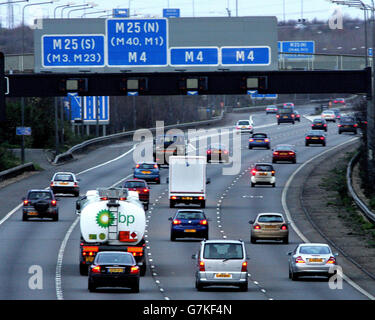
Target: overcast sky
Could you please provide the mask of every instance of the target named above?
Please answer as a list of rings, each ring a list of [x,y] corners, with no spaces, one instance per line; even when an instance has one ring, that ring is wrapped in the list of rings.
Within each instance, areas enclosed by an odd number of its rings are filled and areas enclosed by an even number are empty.
[[[114,8],[126,8],[130,7],[130,13],[139,17],[146,16],[162,17],[162,8],[180,8],[181,17],[228,16],[228,9],[232,16],[236,16],[236,2],[238,10],[238,16],[257,16],[268,15],[277,16],[279,21],[292,19],[295,20],[302,17],[310,20],[316,17],[317,19],[328,20],[335,7],[329,0],[92,0],[98,5],[94,8],[88,10],[70,11],[70,17],[75,18],[79,18],[85,13],[107,10],[111,10]],[[70,2],[74,2],[76,6],[92,1],[90,0],[61,0],[53,4],[37,5],[25,8],[25,23],[30,24],[34,18],[47,17],[53,18],[56,11],[56,17],[61,17],[61,8],[54,9],[58,6],[64,5]],[[13,4],[14,22],[16,26],[20,24],[22,20],[22,9],[26,2]],[[345,7],[341,6],[342,13],[350,15],[352,17],[362,17],[363,13],[358,9]],[[3,25],[7,26],[7,5],[1,5],[0,10]],[[87,15],[86,17],[99,17],[105,13],[99,13]],[[43,2],[49,0],[29,0],[29,4]],[[67,17],[71,8],[65,8],[63,12],[65,17]],[[371,3],[371,0],[364,0],[365,3]],[[7,0],[2,0],[1,3]]]

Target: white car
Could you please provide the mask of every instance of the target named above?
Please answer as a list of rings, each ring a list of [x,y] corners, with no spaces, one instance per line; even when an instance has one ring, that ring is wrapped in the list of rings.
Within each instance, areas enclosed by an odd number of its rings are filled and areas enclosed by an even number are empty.
[[[268,163],[256,163],[252,170],[251,171],[251,187],[253,187],[257,184],[263,184],[272,185],[272,187],[275,187],[276,181],[275,175],[275,171],[272,164]]]
[[[237,133],[253,133],[253,124],[251,118],[249,119],[251,120],[238,120],[235,127]]]
[[[78,181],[79,181],[76,177],[74,173],[68,172],[58,172],[56,173],[55,173],[52,179],[50,184],[50,188],[53,192],[55,194],[60,193],[69,194],[73,194],[77,197],[79,196],[79,192],[80,192]]]
[[[327,121],[331,121],[336,122],[336,116],[334,112],[335,111],[330,110],[326,110],[321,113],[321,118]]]

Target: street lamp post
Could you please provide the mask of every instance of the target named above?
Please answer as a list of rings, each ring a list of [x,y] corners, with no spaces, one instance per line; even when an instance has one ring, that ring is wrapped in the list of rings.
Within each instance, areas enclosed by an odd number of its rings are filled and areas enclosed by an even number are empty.
[[[98,6],[93,4],[88,7],[79,8],[71,10],[68,12],[68,17],[69,19],[72,12],[84,10],[94,8],[96,6]]]
[[[61,13],[61,18],[63,18],[64,10],[66,10],[68,8],[75,8],[82,7],[86,7],[90,5],[89,3],[85,3],[85,4],[78,5],[68,6],[70,7],[64,6],[66,7],[62,8]]]
[[[54,10],[54,18],[56,18],[57,9],[67,7],[69,7],[75,4],[74,2],[68,2],[68,3],[64,5],[56,6]]]
[[[92,14],[103,13],[108,13],[106,12],[111,10],[101,10],[103,11],[98,11],[85,13],[81,15],[81,18],[83,18],[88,15]]]

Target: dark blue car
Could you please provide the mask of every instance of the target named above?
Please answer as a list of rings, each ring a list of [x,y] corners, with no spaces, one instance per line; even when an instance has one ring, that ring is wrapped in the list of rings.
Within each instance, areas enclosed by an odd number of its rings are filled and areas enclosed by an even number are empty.
[[[135,166],[134,171],[133,177],[136,179],[142,179],[148,181],[153,181],[157,183],[158,184],[160,184],[160,173],[159,168],[156,162],[144,162],[137,164],[136,167]]]
[[[172,217],[168,219],[171,221],[171,229],[170,240],[174,241],[178,238],[182,238],[186,237],[191,238],[203,238],[208,240],[208,220],[202,210],[184,209],[178,210],[173,219]]]
[[[270,149],[270,140],[267,135],[268,134],[262,133],[255,133],[251,135],[249,139],[249,143],[248,148],[251,149],[255,147],[258,147]]]

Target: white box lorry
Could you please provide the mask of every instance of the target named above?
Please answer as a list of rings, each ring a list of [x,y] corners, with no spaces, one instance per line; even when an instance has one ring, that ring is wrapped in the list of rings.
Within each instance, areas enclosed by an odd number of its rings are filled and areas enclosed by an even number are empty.
[[[199,204],[201,208],[205,208],[206,200],[206,157],[202,156],[171,156],[169,164],[169,190],[170,208],[174,208],[176,204],[182,203],[185,204]]]

